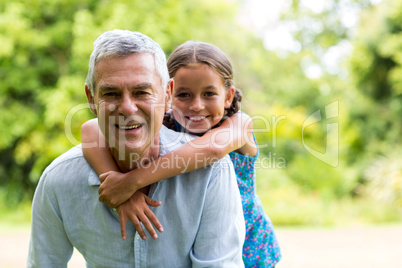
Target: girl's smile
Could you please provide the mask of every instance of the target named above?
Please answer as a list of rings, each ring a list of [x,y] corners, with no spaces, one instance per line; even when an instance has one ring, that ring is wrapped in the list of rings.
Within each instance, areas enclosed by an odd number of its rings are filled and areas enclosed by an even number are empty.
[[[178,69],[174,77],[173,103],[173,115],[177,122],[189,132],[199,134],[204,133],[220,122],[224,115],[225,109],[229,107],[233,98],[234,88],[226,89],[221,78],[217,72],[206,64],[192,64]]]

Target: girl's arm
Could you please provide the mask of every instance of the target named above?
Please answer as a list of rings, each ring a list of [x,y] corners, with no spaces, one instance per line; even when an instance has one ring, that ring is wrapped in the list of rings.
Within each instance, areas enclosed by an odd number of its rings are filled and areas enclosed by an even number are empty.
[[[91,119],[84,123],[81,127],[81,137],[82,149],[84,156],[94,169],[98,175],[100,175],[109,171],[119,171],[119,169],[111,154],[109,149],[109,145],[104,136],[100,130],[98,124],[97,119]]]
[[[226,120],[218,127],[209,131],[202,136],[191,141],[149,163],[146,167],[142,167],[131,171],[122,175],[115,172],[110,172],[101,175],[103,182],[99,190],[101,199],[112,207],[117,206],[123,202],[136,191],[141,188],[164,179],[196,170],[216,162],[230,152],[235,151],[241,154],[253,156],[257,154],[257,149],[252,132],[253,127],[251,118],[247,115],[239,112]]]

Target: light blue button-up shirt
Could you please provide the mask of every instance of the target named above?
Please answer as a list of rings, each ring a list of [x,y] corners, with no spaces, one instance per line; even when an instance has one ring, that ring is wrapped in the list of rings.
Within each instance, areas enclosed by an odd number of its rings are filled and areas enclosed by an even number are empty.
[[[226,157],[209,167],[167,179],[151,186],[149,195],[154,199],[162,202],[161,207],[151,208],[164,227],[164,231],[156,241],[150,238],[144,241],[140,238],[131,222],[127,224],[127,239],[122,241],[118,214],[102,203],[98,201],[98,188],[100,183],[97,175],[82,155],[81,146],[76,146],[55,160],[43,173],[35,193],[32,209],[32,228],[27,267],[66,267],[74,247],[84,256],[88,267],[170,267],[243,267],[242,258],[242,249],[245,233],[245,227],[239,192],[231,161]],[[160,132],[161,156],[189,140],[183,133],[178,134],[163,127]]]

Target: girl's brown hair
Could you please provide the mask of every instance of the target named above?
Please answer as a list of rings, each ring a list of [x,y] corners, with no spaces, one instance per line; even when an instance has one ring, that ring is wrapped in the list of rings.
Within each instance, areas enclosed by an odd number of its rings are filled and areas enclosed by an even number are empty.
[[[169,57],[167,64],[170,78],[173,78],[179,68],[185,67],[189,65],[198,63],[207,65],[217,71],[221,78],[226,89],[228,89],[232,86],[234,86],[233,73],[232,66],[226,54],[220,49],[212,44],[195,41],[187,41],[175,49]],[[240,90],[236,88],[234,97],[231,105],[229,108],[225,108],[225,114],[228,118],[239,111],[241,106],[242,94]]]

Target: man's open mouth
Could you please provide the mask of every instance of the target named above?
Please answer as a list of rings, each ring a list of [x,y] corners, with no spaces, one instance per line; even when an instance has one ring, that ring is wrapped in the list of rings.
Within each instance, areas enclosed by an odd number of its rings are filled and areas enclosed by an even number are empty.
[[[142,124],[126,125],[120,125],[116,124],[115,126],[120,129],[125,130],[129,130],[136,129],[144,125]]]

